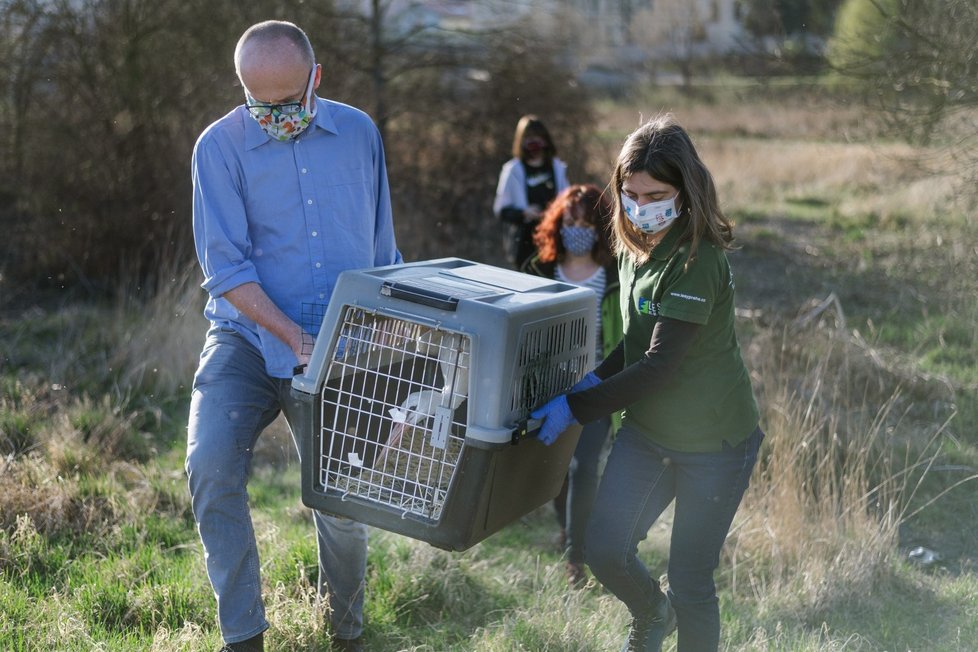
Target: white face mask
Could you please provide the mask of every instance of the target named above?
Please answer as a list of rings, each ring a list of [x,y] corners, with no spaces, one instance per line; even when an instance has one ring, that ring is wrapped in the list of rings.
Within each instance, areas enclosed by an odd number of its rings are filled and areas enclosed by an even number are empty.
[[[670,226],[680,216],[675,204],[678,195],[678,191],[675,197],[668,199],[639,206],[636,201],[621,193],[620,196],[622,207],[630,221],[643,233],[654,234]]]

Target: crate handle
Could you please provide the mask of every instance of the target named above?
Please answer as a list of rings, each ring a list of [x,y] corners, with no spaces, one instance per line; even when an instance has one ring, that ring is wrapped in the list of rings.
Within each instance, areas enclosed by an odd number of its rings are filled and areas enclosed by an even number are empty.
[[[531,436],[535,436],[536,432],[540,430],[543,422],[541,419],[525,419],[519,422],[512,432],[510,445],[517,445],[521,440]]]
[[[380,295],[401,299],[439,309],[451,311],[455,311],[460,300],[456,297],[428,289],[391,281],[385,281],[380,289]]]

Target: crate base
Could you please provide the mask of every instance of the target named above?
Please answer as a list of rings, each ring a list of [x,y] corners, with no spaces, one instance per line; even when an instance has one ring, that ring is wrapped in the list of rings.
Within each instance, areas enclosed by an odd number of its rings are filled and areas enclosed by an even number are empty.
[[[546,446],[534,437],[524,439],[514,445],[486,445],[482,442],[467,442],[460,459],[456,478],[437,522],[398,511],[392,507],[328,488],[317,488],[305,472],[302,479],[302,502],[311,508],[423,541],[441,549],[457,551],[466,550],[521,517],[554,499],[561,488],[580,435],[580,426],[568,430],[550,446]]]

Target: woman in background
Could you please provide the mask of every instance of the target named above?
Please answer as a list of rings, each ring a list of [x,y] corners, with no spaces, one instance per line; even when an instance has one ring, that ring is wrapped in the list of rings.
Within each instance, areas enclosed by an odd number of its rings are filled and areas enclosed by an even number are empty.
[[[723,543],[747,486],[763,437],[751,385],[734,329],[734,281],[726,255],[733,240],[731,224],[720,209],[714,181],[685,131],[668,115],[650,121],[631,134],[624,143],[610,184],[614,194],[613,239],[623,288],[621,307],[624,324],[623,344],[573,388],[531,413],[536,418],[546,418],[538,438],[549,444],[572,423],[588,424],[625,407],[624,417],[605,468],[586,535],[586,560],[596,578],[628,607],[633,620],[624,650],[657,652],[676,622],[678,629],[678,652],[714,652],[720,644],[720,617],[714,577]],[[637,555],[637,548],[659,516],[675,500],[668,565],[668,597]]]
[[[609,222],[612,206],[600,189],[592,185],[572,185],[559,194],[545,212],[532,239],[538,251],[524,265],[521,271],[592,289],[599,299],[595,322],[596,326],[595,366],[620,343],[622,332],[617,264],[609,244]],[[584,566],[584,536],[598,486],[600,457],[610,430],[613,415],[604,415],[584,427],[572,459],[564,489],[554,502],[561,531],[561,544],[566,555],[565,561],[568,580],[573,587],[580,587],[587,581]]]
[[[564,190],[568,184],[565,164],[556,155],[556,148],[546,126],[535,115],[525,115],[519,121],[515,131],[512,149],[512,158],[503,165],[498,182],[493,207],[494,215],[510,226],[506,243],[507,257],[515,269],[519,269],[534,252],[533,234],[545,209],[558,193]]]

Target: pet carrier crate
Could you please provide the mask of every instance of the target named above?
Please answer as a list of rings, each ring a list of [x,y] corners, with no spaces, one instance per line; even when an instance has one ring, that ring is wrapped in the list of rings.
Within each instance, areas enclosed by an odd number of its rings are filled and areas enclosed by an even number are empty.
[[[534,437],[539,424],[528,423],[530,411],[569,388],[593,366],[596,298],[591,290],[455,258],[344,272],[338,278],[307,368],[292,380],[292,394],[300,406],[302,500],[310,507],[424,541],[443,549],[465,550],[558,494],[580,433],[578,426],[547,447]]]

